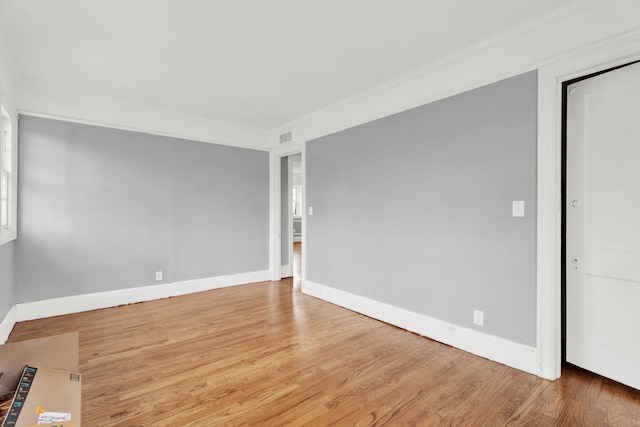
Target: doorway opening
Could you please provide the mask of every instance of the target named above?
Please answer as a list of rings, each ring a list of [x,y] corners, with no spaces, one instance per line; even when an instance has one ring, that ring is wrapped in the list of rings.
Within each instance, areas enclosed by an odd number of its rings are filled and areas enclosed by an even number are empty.
[[[281,278],[291,278],[294,289],[301,289],[302,275],[303,205],[304,207],[302,153],[294,153],[280,157],[280,217]]]

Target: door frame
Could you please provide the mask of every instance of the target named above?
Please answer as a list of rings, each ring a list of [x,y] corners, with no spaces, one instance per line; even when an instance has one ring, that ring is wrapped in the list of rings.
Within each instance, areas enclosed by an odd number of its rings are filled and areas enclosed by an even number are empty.
[[[302,157],[301,173],[302,177],[302,204],[303,208],[302,221],[302,251],[301,255],[302,261],[301,282],[303,283],[306,276],[305,248],[306,228],[306,182],[305,149],[305,144],[300,141],[293,141],[285,145],[276,147],[271,150],[269,154],[270,188],[270,228],[269,272],[270,280],[277,281],[282,279],[281,265],[281,214],[281,159],[291,155],[301,153]]]
[[[538,100],[537,205],[537,343],[538,375],[543,378],[553,380],[560,377],[562,360],[562,299],[561,295],[563,275],[562,266],[562,216],[564,211],[562,174],[564,158],[562,153],[563,141],[563,94],[565,82],[640,59],[640,30],[601,42],[588,48],[558,58],[538,68]]]

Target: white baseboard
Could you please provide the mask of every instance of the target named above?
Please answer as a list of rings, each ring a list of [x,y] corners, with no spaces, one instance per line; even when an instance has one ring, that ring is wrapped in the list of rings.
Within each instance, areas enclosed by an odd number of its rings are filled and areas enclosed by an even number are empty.
[[[176,282],[133,288],[43,300],[16,304],[13,309],[15,320],[19,322],[98,309],[182,295],[226,287],[269,280],[269,271],[261,271]]]
[[[223,276],[177,282],[169,284],[171,287],[171,296],[176,296],[205,291],[227,287],[251,283],[261,282],[270,280],[270,274],[268,270]]]
[[[0,323],[0,345],[5,343],[9,336],[14,326],[17,321],[17,313],[15,305],[9,310],[4,319]]]
[[[302,292],[351,310],[368,316],[474,354],[538,376],[537,357],[537,352],[536,348],[518,343],[457,325],[391,305],[306,280],[302,285]]]

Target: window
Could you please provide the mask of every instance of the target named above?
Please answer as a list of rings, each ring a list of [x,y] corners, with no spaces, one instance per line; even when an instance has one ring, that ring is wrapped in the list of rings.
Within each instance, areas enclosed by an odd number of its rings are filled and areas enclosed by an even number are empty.
[[[17,184],[16,173],[17,157],[15,115],[10,114],[9,109],[5,104],[0,104],[0,244],[3,244],[16,238],[16,199]]]

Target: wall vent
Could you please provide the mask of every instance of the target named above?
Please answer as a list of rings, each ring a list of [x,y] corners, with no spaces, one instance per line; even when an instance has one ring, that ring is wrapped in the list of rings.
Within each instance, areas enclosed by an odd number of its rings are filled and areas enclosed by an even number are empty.
[[[292,132],[290,131],[280,135],[280,144],[283,144],[291,141],[292,139]]]

